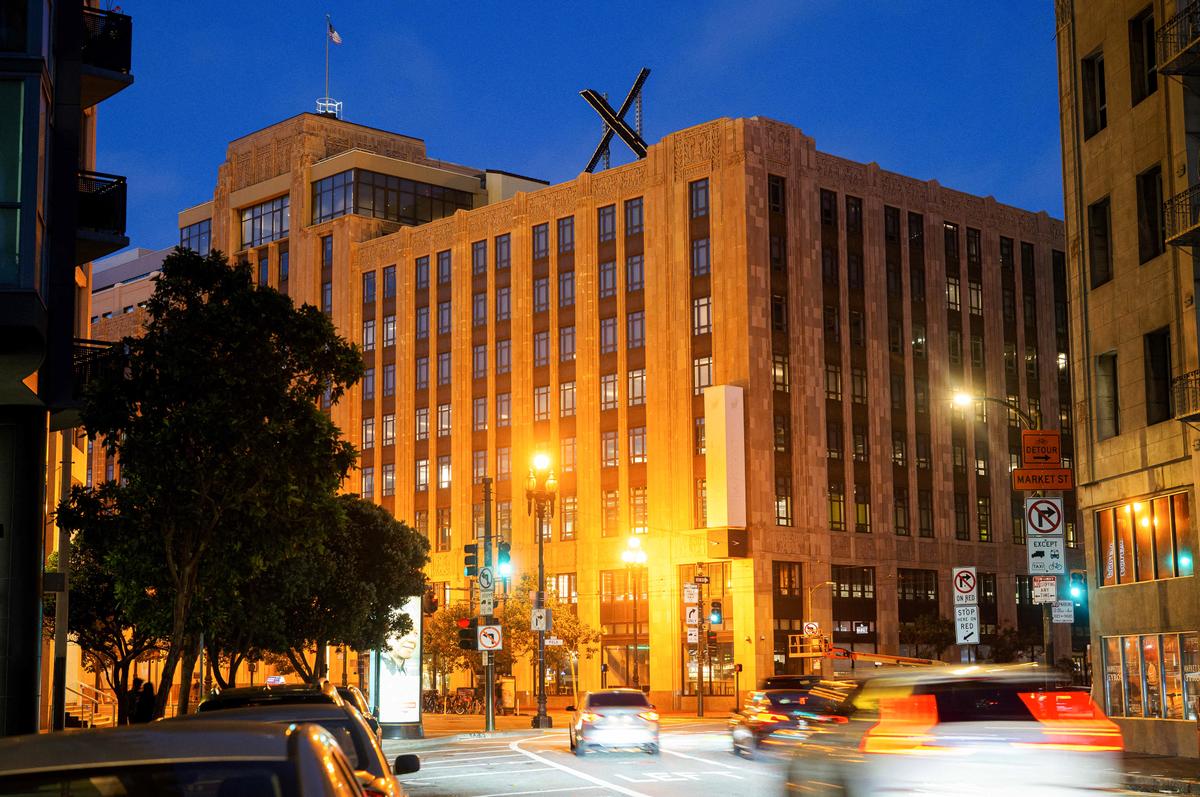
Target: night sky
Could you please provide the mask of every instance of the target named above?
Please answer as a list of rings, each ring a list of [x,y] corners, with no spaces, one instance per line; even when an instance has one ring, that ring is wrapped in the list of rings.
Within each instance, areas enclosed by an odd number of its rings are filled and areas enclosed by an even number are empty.
[[[645,90],[645,138],[651,143],[677,129],[724,116],[765,116],[791,123],[815,138],[819,149],[1030,209],[1063,214],[1053,11],[1049,0],[992,3],[806,0],[717,3],[315,2],[305,0],[180,3],[157,0],[122,4],[134,20],[134,85],[101,105],[97,170],[129,176],[129,236],[134,246],[162,248],[178,242],[176,211],[209,199],[228,141],[314,107],[323,92],[326,12],[345,43],[331,47],[333,96],[345,102],[344,119],[425,139],[429,156],[473,166],[511,171],[560,182],[581,172],[599,137],[601,123],[577,93],[585,87],[607,92],[616,107],[641,66],[653,70]],[[628,152],[616,141],[613,164],[628,160]]]

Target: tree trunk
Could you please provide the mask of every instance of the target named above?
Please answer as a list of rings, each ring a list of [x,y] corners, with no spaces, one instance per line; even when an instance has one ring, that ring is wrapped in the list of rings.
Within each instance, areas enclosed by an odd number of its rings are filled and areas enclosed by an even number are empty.
[[[119,661],[114,663],[108,675],[117,703],[117,715],[116,722],[117,726],[129,724],[130,712],[128,685],[128,673],[130,662],[126,661]]]
[[[176,670],[180,657],[185,651],[187,622],[194,576],[194,566],[190,566],[177,585],[173,601],[173,614],[169,648],[164,661],[156,700],[154,716],[159,719],[164,716]],[[186,706],[188,693],[190,692],[190,679],[181,685],[180,707]],[[187,645],[186,654],[194,656],[194,646]],[[178,713],[187,713],[182,710]]]
[[[315,664],[310,666],[308,662],[303,649],[299,649],[289,648],[286,655],[296,674],[300,676],[305,683],[314,683],[314,678]]]
[[[192,679],[198,654],[198,644],[194,637],[190,634],[185,637],[185,647],[182,656],[182,665],[180,673],[180,686],[178,698],[177,715],[183,716],[190,713],[191,703],[191,691]],[[170,682],[167,682],[167,691],[170,687]]]
[[[206,655],[209,662],[218,662],[218,665],[213,667],[212,671],[217,684],[218,689],[222,690],[228,687],[228,683],[225,680],[219,664],[218,656],[219,652],[220,644],[215,641],[206,640]]]
[[[229,661],[229,667],[227,680],[227,684],[231,686],[236,686],[237,680],[237,674],[244,659],[243,654],[231,653]]]
[[[315,661],[313,669],[313,678],[312,683],[317,684],[324,678],[328,678],[327,642],[323,640],[317,640],[316,645]]]

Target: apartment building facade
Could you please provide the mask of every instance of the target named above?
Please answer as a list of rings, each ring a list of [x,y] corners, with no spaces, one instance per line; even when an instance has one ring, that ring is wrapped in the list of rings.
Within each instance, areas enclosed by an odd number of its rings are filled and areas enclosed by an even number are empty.
[[[603,634],[598,655],[580,663],[581,688],[640,682],[661,705],[689,706],[697,689],[696,649],[687,643],[682,587],[699,572],[710,577],[703,600],[723,602],[702,689],[731,702],[737,663],[743,687],[770,673],[800,669],[787,644],[811,618],[841,646],[861,651],[914,652],[899,630],[926,614],[950,615],[949,568],[974,563],[982,574],[985,643],[1008,626],[1040,638],[1040,613],[1030,600],[1020,508],[1008,482],[1019,438],[1016,416],[982,402],[964,416],[950,402],[960,388],[1014,402],[1059,427],[1068,399],[1061,222],[824,153],[795,127],[760,118],[716,121],[665,136],[643,160],[554,186],[429,160],[421,141],[307,113],[231,143],[212,201],[180,213],[181,242],[202,251],[215,247],[252,263],[262,281],[323,309],[364,351],[367,378],[329,411],[363,455],[349,488],[377,502],[427,535],[433,552],[428,574],[444,605],[466,599],[461,553],[483,526],[482,477],[495,480],[495,528],[511,545],[516,575],[536,572],[536,535],[521,492],[534,453],[549,454],[559,482],[557,509],[545,539],[547,586]],[[649,555],[645,569],[629,570],[620,555],[635,534]],[[551,673],[551,691],[570,694],[570,672]],[[1066,627],[1055,629],[1061,654],[1073,647]],[[520,667],[517,686],[530,689],[528,669]]]
[[[1094,696],[1122,727],[1128,749],[1196,757],[1200,690],[1200,589],[1194,577],[1195,534],[1190,518],[1196,478],[1200,389],[1197,358],[1195,279],[1200,160],[1194,135],[1200,60],[1200,7],[1193,3],[1119,1],[1100,4],[1060,1],[1056,6],[1068,254],[1068,271],[1079,493],[1090,578]]]

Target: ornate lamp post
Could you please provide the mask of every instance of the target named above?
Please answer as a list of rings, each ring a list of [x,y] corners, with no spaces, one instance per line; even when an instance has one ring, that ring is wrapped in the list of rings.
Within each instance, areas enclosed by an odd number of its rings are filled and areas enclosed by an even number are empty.
[[[639,658],[638,599],[641,572],[647,560],[647,554],[641,546],[641,539],[635,536],[629,538],[626,549],[622,553],[622,559],[625,563],[632,582],[633,600],[633,661],[632,686],[640,689]]]
[[[547,455],[539,453],[534,457],[527,481],[526,489],[527,511],[536,518],[538,549],[538,577],[534,609],[545,609],[544,541],[545,532],[553,515],[558,481],[550,467],[550,461]],[[538,630],[537,713],[530,724],[534,728],[552,728],[552,721],[546,712],[545,669],[545,629]]]

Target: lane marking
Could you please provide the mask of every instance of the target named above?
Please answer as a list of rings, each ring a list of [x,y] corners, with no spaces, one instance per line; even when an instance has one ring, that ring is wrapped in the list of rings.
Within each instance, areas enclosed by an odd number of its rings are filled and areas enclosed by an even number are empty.
[[[744,767],[724,763],[691,755],[660,747],[660,752],[697,761],[704,763],[729,769],[742,770]]]
[[[451,758],[441,761],[422,761],[422,767],[429,766],[437,766],[442,769],[464,766],[477,766],[458,762],[493,760],[508,758],[518,758],[520,754],[512,753],[507,753],[489,756],[483,756],[471,758]]]
[[[535,740],[517,740],[509,744],[511,749],[521,753],[534,760],[597,785],[631,797],[651,797],[651,796],[602,779],[576,769],[571,768],[533,752],[522,749],[520,745],[526,741],[537,741]],[[545,735],[537,738],[543,739],[551,735]]]
[[[482,795],[476,797],[515,797],[518,795],[524,795],[543,794],[564,792],[587,791],[595,790],[602,787],[594,786],[581,786],[577,787],[571,787],[524,791],[505,792]]]
[[[439,776],[427,780],[422,778],[408,779],[399,779],[405,783],[431,783],[442,780],[469,777],[491,776],[513,774],[520,774],[545,771],[550,771],[550,767],[544,768],[509,770],[500,771],[485,769],[478,769],[477,771],[466,773],[451,774],[443,777]]]

